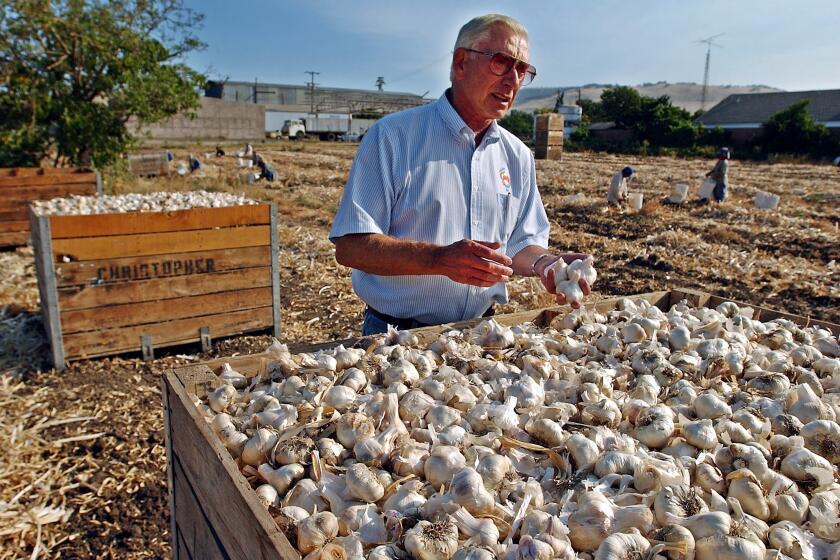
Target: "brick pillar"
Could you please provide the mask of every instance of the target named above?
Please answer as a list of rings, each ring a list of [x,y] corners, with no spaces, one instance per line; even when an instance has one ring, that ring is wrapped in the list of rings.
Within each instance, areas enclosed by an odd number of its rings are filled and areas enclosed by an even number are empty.
[[[562,115],[557,113],[543,113],[535,115],[534,121],[535,139],[534,145],[536,159],[547,159],[560,160],[562,157],[564,120]]]

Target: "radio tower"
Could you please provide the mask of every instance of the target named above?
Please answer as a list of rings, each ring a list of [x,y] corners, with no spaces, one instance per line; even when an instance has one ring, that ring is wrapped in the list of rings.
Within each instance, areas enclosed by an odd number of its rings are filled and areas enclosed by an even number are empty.
[[[714,39],[725,34],[721,33],[710,37],[696,41],[697,44],[707,44],[707,51],[705,61],[704,77],[701,98],[701,110],[705,112],[705,108],[707,96],[707,91],[709,78],[710,58],[711,47],[714,46],[721,48],[723,46],[713,42]]]

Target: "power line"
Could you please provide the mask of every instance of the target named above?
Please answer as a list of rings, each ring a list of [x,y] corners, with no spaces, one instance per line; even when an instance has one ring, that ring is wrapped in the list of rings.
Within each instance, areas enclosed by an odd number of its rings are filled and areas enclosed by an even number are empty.
[[[310,107],[310,113],[315,115],[315,86],[317,85],[314,80],[315,76],[320,74],[320,72],[312,71],[305,71],[304,73],[310,74],[310,81],[305,84],[309,87]]]

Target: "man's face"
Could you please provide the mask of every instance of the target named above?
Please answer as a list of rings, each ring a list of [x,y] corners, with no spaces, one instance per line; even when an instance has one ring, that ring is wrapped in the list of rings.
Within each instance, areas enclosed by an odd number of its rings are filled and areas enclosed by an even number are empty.
[[[497,76],[490,70],[490,57],[457,49],[453,74],[454,81],[463,93],[468,105],[467,110],[472,118],[489,120],[501,118],[509,111],[521,86],[516,70],[512,69],[503,76]],[[489,37],[472,46],[474,50],[488,52],[501,52],[524,61],[530,61],[527,40],[506,27],[497,25],[492,28]]]

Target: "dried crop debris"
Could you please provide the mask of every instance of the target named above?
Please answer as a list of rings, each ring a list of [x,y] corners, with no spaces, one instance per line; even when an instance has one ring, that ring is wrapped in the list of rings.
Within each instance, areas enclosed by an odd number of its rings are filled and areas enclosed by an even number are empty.
[[[45,350],[31,249],[0,252],[0,436],[12,451],[0,457],[0,558],[169,557],[169,527],[159,374],[174,364],[259,351],[271,340],[268,335],[240,337],[217,341],[211,354],[199,354],[196,346],[163,351],[159,359],[145,365],[131,356],[75,363],[64,373],[45,372]],[[840,322],[840,271],[838,265],[840,215],[830,201],[840,199],[840,175],[827,165],[732,163],[732,198],[722,206],[703,206],[691,201],[681,208],[661,203],[675,183],[684,182],[694,188],[712,162],[669,158],[630,158],[601,154],[565,154],[561,162],[538,162],[538,180],[552,225],[553,249],[594,252],[600,276],[594,298],[687,286],[824,320]],[[207,190],[238,194],[278,204],[283,340],[293,342],[317,342],[358,335],[363,305],[352,292],[349,269],[335,263],[333,248],[327,236],[354,153],[354,146],[276,143],[256,147],[279,171],[279,181],[246,185],[234,157],[206,161],[204,177],[105,180],[108,190],[114,193]],[[638,179],[630,190],[643,192],[647,203],[639,215],[602,210],[611,173],[629,163],[637,169]],[[534,278],[516,278],[508,285],[512,300],[499,310],[505,313],[550,306],[552,302]],[[782,195],[779,212],[753,210],[751,200],[758,189]],[[174,149],[177,158],[204,148]]]

